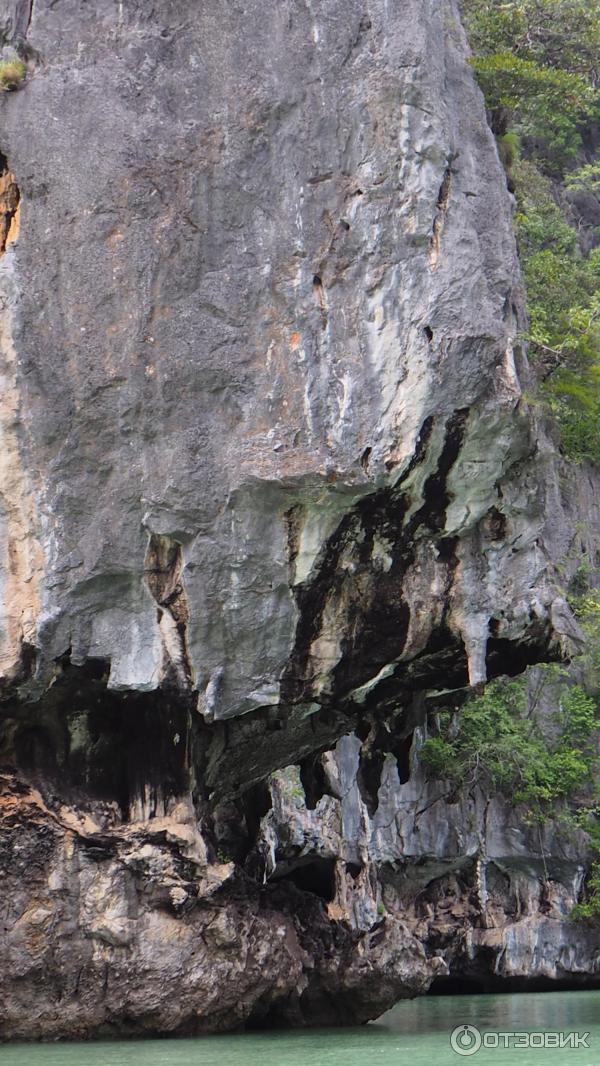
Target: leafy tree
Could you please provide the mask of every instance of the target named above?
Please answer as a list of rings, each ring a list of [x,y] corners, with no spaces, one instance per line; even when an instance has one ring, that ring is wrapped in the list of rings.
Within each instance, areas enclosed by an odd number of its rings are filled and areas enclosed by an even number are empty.
[[[568,223],[553,198],[550,184],[532,163],[517,162],[513,170],[517,186],[518,210],[515,219],[521,260],[528,294],[529,332],[531,351],[543,381],[541,392],[559,423],[564,452],[573,460],[589,459],[600,463],[600,249],[585,257],[580,254],[575,230]]]
[[[600,862],[597,861],[592,864],[586,883],[585,894],[584,900],[576,905],[571,912],[571,918],[576,921],[597,919],[600,914]]]
[[[471,700],[461,712],[457,728],[450,714],[439,716],[437,735],[426,740],[420,755],[435,777],[446,779],[456,786],[482,784],[493,793],[504,793],[526,807],[533,818],[542,820],[559,801],[567,800],[591,785],[597,757],[594,743],[598,728],[596,701],[579,686],[569,683],[564,672],[549,667],[543,676],[545,685],[551,683],[556,700],[554,723],[556,736],[551,740],[541,728],[535,716],[535,700],[528,699],[526,679],[496,681],[488,686],[482,695]]]
[[[497,134],[505,134],[511,123],[515,125],[522,139],[539,141],[537,151],[549,168],[558,169],[574,158],[581,143],[579,128],[584,119],[592,117],[598,106],[598,94],[585,77],[562,70],[544,66],[533,60],[521,58],[509,52],[475,58],[474,66],[492,116],[492,127]]]
[[[542,382],[541,395],[560,427],[563,452],[574,461],[588,459],[600,464],[600,253],[583,256],[559,183],[569,192],[594,191],[600,188],[600,162],[579,160],[583,127],[600,118],[600,0],[463,0],[464,14],[474,53],[473,61],[486,101],[499,149],[518,199],[516,229],[528,296],[530,348]]]
[[[600,163],[595,162],[583,166],[565,175],[565,186],[568,190],[589,192],[596,191],[600,186]]]
[[[477,55],[492,55],[496,53],[510,52],[519,57],[585,77],[593,87],[600,84],[600,0],[463,0],[463,8],[473,49]]]
[[[574,156],[580,144],[579,125],[598,114],[599,100],[597,89],[600,72],[600,0],[517,0],[510,2],[495,0],[464,0],[464,11],[474,54],[474,64],[492,116],[492,125],[496,134],[504,134],[509,126],[516,127],[524,138],[538,139],[537,154],[544,154],[548,165],[561,165]]]
[[[535,688],[525,678],[499,680],[489,685],[482,695],[470,699],[458,717],[448,713],[438,715],[436,733],[427,739],[420,754],[431,775],[446,780],[454,787],[472,787],[479,783],[492,794],[502,793],[524,806],[526,820],[538,824],[550,817],[587,832],[592,853],[597,856],[590,866],[583,899],[572,911],[573,920],[597,920],[600,916],[600,822],[599,789],[596,779],[599,759],[600,721],[598,707],[600,696],[600,591],[580,592],[571,601],[586,640],[585,651],[574,664],[581,683],[577,684],[563,667],[555,665],[536,670],[539,679]],[[537,711],[543,697],[545,707],[553,699],[554,711],[541,727]]]

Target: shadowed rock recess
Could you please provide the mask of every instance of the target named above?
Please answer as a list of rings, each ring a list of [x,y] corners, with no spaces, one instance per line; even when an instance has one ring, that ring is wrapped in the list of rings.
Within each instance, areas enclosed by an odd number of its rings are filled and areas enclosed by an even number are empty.
[[[402,856],[415,854],[421,796],[409,782],[405,828],[373,853],[382,779],[389,787],[387,810],[396,818],[426,712],[492,677],[567,654],[574,628],[551,562],[565,515],[548,451],[522,394],[529,375],[518,339],[523,307],[506,181],[467,60],[467,47],[454,0],[328,0],[315,6],[290,0],[129,1],[9,0],[0,16],[1,40],[28,60],[24,85],[0,96],[0,669],[0,1036],[17,1038],[227,1030],[246,1022],[342,1023],[366,1020],[451,973],[454,958],[474,959],[466,940],[446,949],[456,923],[491,952],[489,931],[478,930],[481,877],[473,839],[430,848],[428,861],[461,881],[455,917],[437,896],[424,907],[419,879],[402,874]],[[510,896],[511,874],[497,868],[498,891]]]

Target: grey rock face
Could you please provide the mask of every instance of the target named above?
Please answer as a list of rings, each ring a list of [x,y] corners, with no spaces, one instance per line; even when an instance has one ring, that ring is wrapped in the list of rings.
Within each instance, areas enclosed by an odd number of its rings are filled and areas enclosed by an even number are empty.
[[[108,661],[110,689],[155,690],[182,655],[165,610],[159,620],[143,562],[154,537],[173,543],[189,611],[184,627],[190,676],[200,712],[212,721],[282,704],[362,701],[382,670],[402,675],[433,639],[448,646],[473,683],[483,680],[490,618],[499,639],[547,646],[553,637],[547,614],[556,595],[536,547],[542,515],[535,478],[522,470],[534,450],[515,357],[519,296],[508,194],[479,96],[465,61],[465,47],[454,4],[371,5],[370,12],[332,0],[316,14],[292,5],[195,6],[184,21],[169,4],[123,6],[106,0],[85,11],[39,1],[27,37],[40,56],[23,90],[2,97],[3,149],[21,191],[21,233],[3,261],[18,413],[19,456],[30,486],[33,529],[27,531],[42,551],[21,578],[23,636],[38,649],[38,683],[48,683],[57,656]],[[6,670],[19,659],[18,633],[5,638]]]
[[[490,796],[482,786],[460,788],[428,779],[418,758],[424,731],[419,726],[407,747],[408,762],[389,754],[383,759],[375,809],[370,811],[360,767],[365,747],[356,736],[343,738],[325,760],[320,786],[324,791],[311,810],[295,767],[277,773],[272,780],[273,807],[263,819],[261,832],[272,878],[302,879],[311,868],[315,878],[326,861],[335,867],[335,892],[328,906],[331,915],[362,932],[400,919],[439,967],[435,976],[441,986],[484,988],[546,987],[558,981],[591,985],[600,983],[600,930],[570,920],[571,911],[579,900],[587,863],[587,838],[558,818],[541,826],[527,824],[524,811],[501,796]]]
[[[347,804],[336,832],[356,877],[356,922],[347,922],[338,889],[323,888],[339,870],[315,835],[321,865],[280,886],[264,781],[272,771],[311,759],[377,715],[409,734],[416,705],[559,653],[573,630],[551,558],[559,534],[547,525],[552,489],[522,389],[528,371],[519,344],[521,297],[506,182],[471,73],[455,0],[329,1],[314,8],[285,0],[171,3],[13,1],[0,18],[3,45],[19,49],[28,63],[24,86],[1,96],[0,419],[0,668],[3,676],[0,745],[6,777],[3,837],[7,857],[24,842],[36,871],[29,886],[2,865],[14,909],[1,950],[21,981],[3,997],[4,1035],[88,1035],[93,1032],[225,1028],[262,1013],[315,1021],[373,1017],[400,995],[422,990],[445,965],[400,918],[386,918],[384,934],[360,881],[369,875],[361,840],[363,809]],[[230,837],[237,874],[217,854]],[[196,813],[181,840],[179,806]],[[41,972],[51,974],[43,1004],[35,998]],[[358,787],[340,764],[341,791]],[[198,962],[191,948],[199,938],[209,944]],[[269,915],[252,925],[257,899]],[[108,971],[124,978],[109,994]],[[290,816],[288,836],[306,831]]]
[[[197,1033],[235,1028],[251,1017],[257,1020],[268,1014],[287,1020],[355,1024],[378,1014],[402,996],[423,991],[444,963],[427,958],[425,950],[402,921],[390,922],[383,937],[380,926],[359,932],[330,919],[319,896],[295,888],[291,882],[263,886],[244,875],[232,861],[210,860],[191,805],[175,804],[167,817],[122,826],[110,804],[67,806],[55,796],[47,803],[38,790],[6,774],[0,779],[0,871],[6,902],[3,935],[0,939],[1,1038],[26,1039],[165,1032]]]

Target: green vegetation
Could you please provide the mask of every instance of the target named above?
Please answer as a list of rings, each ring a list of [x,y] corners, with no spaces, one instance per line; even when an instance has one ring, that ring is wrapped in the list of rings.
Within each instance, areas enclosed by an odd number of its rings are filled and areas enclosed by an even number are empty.
[[[600,188],[600,163],[591,163],[570,172],[565,177],[565,188],[577,191],[594,191]]]
[[[600,591],[581,593],[573,602],[574,609],[586,640],[586,654],[583,661],[586,686],[597,693],[600,691]],[[575,920],[598,920],[600,913],[600,807],[589,807],[578,810],[578,824],[589,834],[591,851],[596,857],[589,870],[585,888],[584,900],[574,908],[571,917]]]
[[[600,862],[597,861],[592,864],[586,883],[586,897],[584,901],[577,904],[573,909],[571,913],[572,920],[577,921],[584,921],[597,920],[600,915]],[[597,848],[600,852],[600,841]]]
[[[438,734],[427,739],[421,751],[421,758],[434,776],[447,780],[455,787],[482,784],[493,794],[502,793],[524,807],[524,822],[541,825],[549,817],[588,832],[592,854],[599,856],[592,862],[587,878],[583,900],[572,911],[572,920],[599,920],[600,911],[600,808],[593,805],[599,794],[595,776],[598,764],[598,738],[600,723],[597,717],[597,699],[589,695],[582,686],[569,683],[566,673],[557,667],[542,669],[538,692],[528,696],[526,679],[498,681],[488,686],[483,695],[471,700],[456,721],[451,714],[438,716]],[[541,729],[535,713],[541,695],[549,683],[555,699],[554,730]],[[599,629],[600,603],[595,600],[595,629]]]
[[[530,324],[529,335],[533,356],[544,379],[541,392],[561,426],[563,448],[567,456],[575,460],[588,459],[600,462],[600,249],[594,249],[586,258],[580,254],[576,232],[554,200],[552,183],[529,161],[515,163],[512,171],[517,191],[518,211],[515,218],[522,264],[527,289]]]
[[[15,90],[20,86],[24,79],[26,74],[26,67],[23,61],[17,57],[0,61],[0,90],[7,91]]]
[[[585,579],[587,568],[583,563],[577,570],[571,586],[573,593],[570,597],[570,602],[585,638],[585,652],[577,661],[585,689],[595,697],[600,700],[600,590],[580,591],[580,585]]]
[[[592,852],[599,856],[590,868],[584,900],[572,913],[575,920],[600,917],[600,789],[596,780],[599,762],[600,720],[600,592],[582,592],[573,599],[573,606],[586,639],[586,651],[575,663],[579,684],[560,666],[537,667],[534,686],[531,678],[504,679],[491,683],[482,695],[472,698],[457,717],[448,713],[437,716],[436,733],[424,743],[420,756],[434,777],[446,780],[455,788],[482,785],[493,795],[501,792],[524,807],[524,820],[538,826],[550,817],[588,832]],[[549,704],[555,708],[550,716],[546,711]]]
[[[439,733],[425,742],[420,756],[435,776],[451,781],[455,785],[484,785],[494,794],[501,792],[512,797],[515,803],[524,805],[531,820],[543,820],[560,801],[569,799],[590,786],[597,760],[594,742],[599,724],[596,718],[596,701],[578,685],[569,685],[563,671],[550,668],[543,670],[537,699],[528,699],[526,679],[502,680],[490,684],[482,695],[471,700],[461,713],[456,734],[453,718],[450,714],[439,715]],[[552,685],[556,701],[553,738],[548,737],[537,721],[535,711],[543,690],[548,684]]]
[[[597,0],[464,0],[464,7],[468,20],[471,43],[476,54],[484,56],[510,52],[520,58],[585,76],[594,84],[599,76],[600,35],[599,8]]]
[[[584,921],[597,920],[600,916],[600,860],[596,859],[591,865],[586,881],[584,899],[574,907],[571,913],[571,918],[575,921]],[[581,826],[588,832],[593,853],[600,857],[600,823],[589,815]],[[595,814],[600,813],[597,809]]]
[[[600,63],[600,2],[592,0],[464,0],[464,10],[474,57],[474,63],[492,118],[495,133],[503,135],[510,126],[518,130],[521,136],[539,141],[533,149],[538,160],[557,170],[575,156],[581,144],[581,126],[597,116],[599,105],[597,87]]]
[[[564,454],[576,462],[586,458],[600,463],[600,251],[583,255],[566,194],[600,189],[600,163],[584,158],[582,134],[600,121],[600,0],[463,0],[464,14],[474,54],[473,62],[485,98],[500,153],[517,198],[516,230],[528,294],[531,352],[541,379],[540,395],[559,423]]]

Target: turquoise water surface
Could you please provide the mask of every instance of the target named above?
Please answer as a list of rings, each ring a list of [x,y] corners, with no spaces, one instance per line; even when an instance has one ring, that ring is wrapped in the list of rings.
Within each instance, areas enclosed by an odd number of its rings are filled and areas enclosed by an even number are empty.
[[[426,997],[400,1004],[377,1022],[363,1027],[343,1030],[281,1031],[201,1038],[92,1043],[0,1046],[0,1066],[381,1066],[458,1066],[462,1062],[483,1066],[540,1066],[545,1062],[558,1066],[600,1066],[600,991],[584,992],[444,997]],[[466,1025],[476,1026],[488,1041],[497,1042],[492,1033],[540,1032],[589,1034],[589,1048],[545,1048],[501,1047],[504,1038],[498,1038],[499,1047],[482,1047],[472,1055],[460,1055],[451,1048],[450,1036],[455,1028]]]

